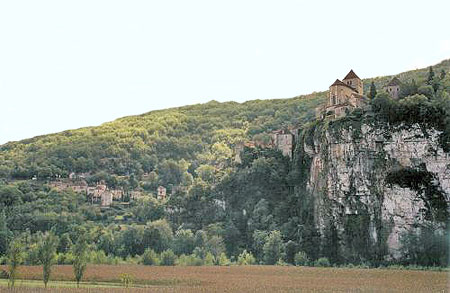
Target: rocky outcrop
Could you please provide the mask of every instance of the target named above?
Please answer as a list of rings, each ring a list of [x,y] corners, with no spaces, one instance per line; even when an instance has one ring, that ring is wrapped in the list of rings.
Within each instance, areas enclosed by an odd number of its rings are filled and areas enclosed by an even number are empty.
[[[299,142],[301,146],[296,154],[308,158],[310,164],[306,187],[314,201],[315,224],[321,235],[325,235],[328,226],[335,226],[341,249],[346,250],[345,240],[353,236],[347,232],[349,223],[357,222],[357,227],[367,233],[368,241],[375,247],[386,246],[382,257],[389,259],[400,257],[400,238],[403,233],[420,229],[420,225],[429,222],[439,225],[447,220],[450,200],[450,155],[444,152],[440,144],[440,132],[433,129],[425,129],[417,124],[408,127],[404,125],[394,127],[384,124],[377,125],[346,120],[342,122],[337,121],[321,122],[308,135],[304,135]]]

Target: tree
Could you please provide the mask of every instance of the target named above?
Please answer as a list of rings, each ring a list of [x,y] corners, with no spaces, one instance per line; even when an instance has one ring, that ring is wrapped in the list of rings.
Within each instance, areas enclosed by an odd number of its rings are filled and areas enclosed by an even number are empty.
[[[6,253],[9,247],[8,243],[11,235],[11,233],[7,227],[6,218],[4,211],[0,212],[0,255],[2,255]]]
[[[224,252],[225,251],[225,247],[223,242],[223,238],[215,235],[209,238],[206,244],[206,250],[211,253],[214,257],[215,260],[218,261],[220,254]]]
[[[440,74],[440,78],[441,80],[445,78],[446,74],[445,70],[443,69],[442,69]]]
[[[16,240],[11,242],[8,251],[8,256],[9,274],[9,278],[8,287],[10,288],[14,287],[16,278],[17,278],[17,272],[18,268],[23,261],[24,256],[23,247],[22,249],[23,244],[20,241]]]
[[[256,261],[253,255],[245,250],[238,256],[237,263],[240,265],[252,265],[256,263]]]
[[[252,236],[253,240],[252,245],[253,243],[253,250],[256,256],[259,261],[262,260],[263,256],[263,248],[269,234],[267,231],[261,231],[257,230],[255,231],[254,231]]]
[[[195,239],[194,235],[190,229],[178,229],[175,234],[174,240],[172,245],[175,253],[178,255],[184,254],[187,255],[191,254],[195,247]]]
[[[79,287],[79,284],[83,276],[84,272],[86,268],[88,255],[87,254],[88,245],[84,236],[78,239],[78,240],[72,248],[72,253],[74,258],[73,261],[73,267],[75,278],[77,283],[77,287]]]
[[[169,249],[162,252],[160,258],[160,264],[164,266],[171,266],[175,265],[177,258],[173,251],[170,249]]]
[[[144,230],[143,237],[144,247],[152,247],[155,251],[159,253],[169,248],[173,238],[173,234],[170,225],[164,218],[163,220],[157,220],[152,222],[148,222]]]
[[[40,241],[38,245],[38,257],[39,261],[43,266],[43,279],[45,288],[47,288],[47,284],[50,278],[51,273],[51,269],[53,265],[56,261],[56,252],[58,244],[58,237],[51,231],[45,234]]]
[[[283,249],[283,242],[282,240],[280,231],[276,230],[270,232],[269,236],[268,236],[263,248],[264,258],[264,262],[267,264],[272,265],[276,264],[281,257],[282,257]]]
[[[143,265],[159,265],[160,261],[158,255],[153,249],[147,248],[143,254],[142,257],[141,261]]]
[[[434,78],[435,74],[431,65],[429,68],[429,71],[427,79],[427,83],[428,85],[432,85],[433,83]]]
[[[368,97],[371,99],[376,98],[374,97],[378,94],[377,93],[376,87],[374,82],[372,81],[371,83]]]

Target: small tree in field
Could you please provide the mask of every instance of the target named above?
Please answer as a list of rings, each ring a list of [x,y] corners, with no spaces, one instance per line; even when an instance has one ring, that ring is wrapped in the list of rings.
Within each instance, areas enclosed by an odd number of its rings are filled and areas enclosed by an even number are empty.
[[[17,277],[17,271],[20,264],[22,264],[24,255],[22,245],[19,241],[12,241],[10,244],[8,251],[8,256],[9,276],[8,287],[13,288],[15,284],[15,281]]]
[[[58,244],[58,237],[51,232],[44,235],[40,242],[38,246],[38,258],[40,262],[43,266],[43,279],[45,288],[47,288],[47,284],[50,278],[51,273],[51,269],[56,260],[56,252]]]
[[[126,273],[124,273],[119,276],[122,283],[125,287],[126,288],[127,288],[133,283],[133,279],[134,279],[133,275]]]
[[[77,284],[77,288],[79,288],[79,284],[83,276],[84,272],[86,268],[88,255],[87,252],[88,246],[85,237],[81,237],[75,244],[72,248],[72,253],[74,258],[73,263],[73,268],[75,277]]]

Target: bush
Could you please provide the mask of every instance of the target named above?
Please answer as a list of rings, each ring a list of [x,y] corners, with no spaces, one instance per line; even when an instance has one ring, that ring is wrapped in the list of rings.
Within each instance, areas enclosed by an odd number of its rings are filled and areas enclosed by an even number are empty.
[[[158,265],[160,262],[158,255],[154,250],[147,248],[142,256],[141,263],[145,265]]]
[[[296,266],[306,266],[310,264],[310,260],[308,256],[305,252],[301,251],[297,253],[296,253],[294,257],[294,262]]]
[[[68,252],[69,253],[59,253],[57,256],[57,264],[62,265],[68,264],[72,264],[73,262],[74,257],[73,257],[72,253]]]
[[[204,260],[204,264],[207,265],[211,266],[215,264],[215,259],[212,253],[208,252],[205,257]]]
[[[238,256],[238,260],[237,261],[238,265],[252,265],[256,263],[255,257],[251,254],[253,253],[248,252],[245,250]]]
[[[231,264],[230,260],[227,257],[225,253],[221,253],[219,257],[218,265],[219,264],[221,266],[227,266]]]
[[[182,254],[178,259],[178,265],[185,266],[200,266],[204,264],[204,263],[203,259],[200,258],[193,254],[189,255]]]
[[[177,257],[171,249],[169,249],[167,250],[162,252],[160,258],[160,264],[164,266],[171,266],[175,265],[177,258]]]
[[[322,257],[318,259],[314,262],[314,266],[319,267],[330,267],[331,265],[329,259],[325,257]]]

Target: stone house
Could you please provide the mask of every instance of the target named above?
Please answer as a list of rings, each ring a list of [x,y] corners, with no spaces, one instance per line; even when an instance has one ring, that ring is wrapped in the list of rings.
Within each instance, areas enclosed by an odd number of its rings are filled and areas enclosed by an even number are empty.
[[[271,133],[272,143],[273,147],[281,151],[284,156],[287,156],[292,159],[293,151],[295,146],[296,134],[297,133],[296,129],[292,128],[293,129],[284,130],[280,130],[274,131]]]
[[[157,189],[157,198],[160,199],[165,199],[166,197],[166,193],[167,191],[165,187],[161,186],[160,185]]]
[[[113,201],[113,195],[111,192],[107,191],[106,191],[101,194],[101,206],[106,207],[111,206],[111,205]]]
[[[401,82],[397,77],[393,77],[389,83],[384,86],[384,87],[386,91],[391,97],[393,99],[398,99],[400,90]]]

